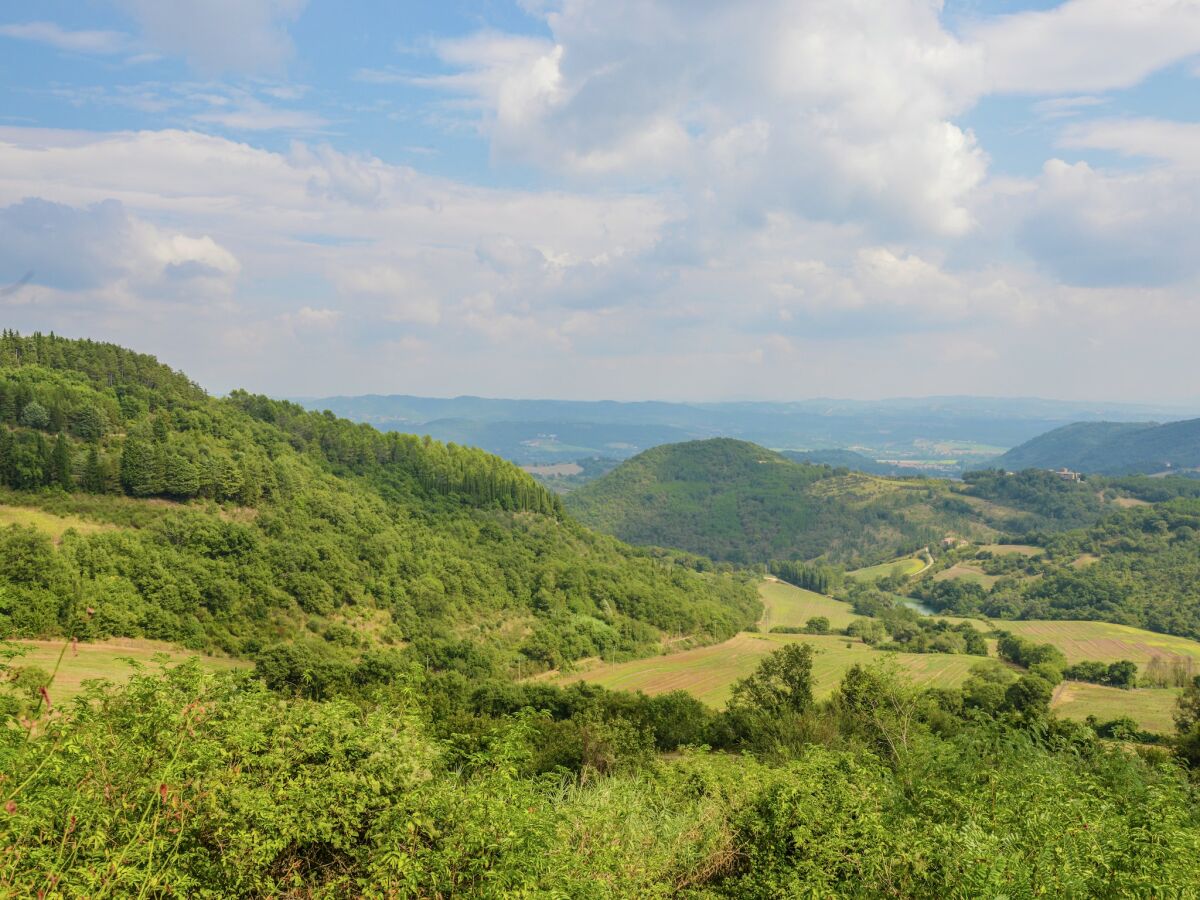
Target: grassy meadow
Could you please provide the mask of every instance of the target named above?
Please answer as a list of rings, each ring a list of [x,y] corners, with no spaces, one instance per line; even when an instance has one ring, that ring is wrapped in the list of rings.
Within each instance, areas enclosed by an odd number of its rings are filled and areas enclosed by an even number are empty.
[[[843,629],[860,616],[854,614],[850,604],[821,594],[806,590],[778,580],[768,579],[759,585],[759,594],[763,601],[764,614],[758,625],[761,631],[768,632],[774,626],[793,627],[804,626],[809,618],[819,616],[828,618],[833,629]]]
[[[164,642],[139,639],[111,639],[101,642],[67,645],[64,653],[64,641],[21,640],[6,642],[6,646],[25,651],[12,662],[18,666],[35,666],[52,673],[61,654],[61,663],[49,690],[53,702],[58,705],[76,696],[86,681],[100,679],[119,683],[128,679],[136,666],[154,667],[164,655],[170,664],[177,664],[196,657],[202,665],[215,670],[248,667],[249,663],[231,658],[207,656]]]
[[[682,689],[716,708],[726,704],[734,682],[752,673],[762,658],[787,643],[804,642],[812,644],[817,652],[814,664],[814,685],[817,696],[828,696],[851,665],[880,659],[884,656],[858,640],[834,635],[806,635],[741,633],[724,643],[617,664],[596,663],[582,671],[559,676],[558,682],[588,681],[615,690],[642,691],[651,695]],[[826,615],[834,628],[842,628],[855,618],[847,604],[778,581],[763,581],[759,589],[766,610],[763,621],[775,625],[802,625],[812,615]],[[963,682],[979,657],[960,655],[895,653],[889,654],[916,683],[938,686],[955,686]]]
[[[611,665],[600,663],[585,671],[560,676],[559,683],[585,681],[616,690],[640,691],[652,695],[678,690],[686,691],[711,706],[722,707],[728,701],[734,682],[751,674],[763,658],[788,643],[804,642],[815,646],[814,691],[817,697],[829,696],[851,664],[872,662],[885,656],[855,639],[833,636],[742,633],[723,643],[672,654]],[[895,653],[890,655],[915,683],[937,686],[957,686],[965,680],[971,667],[980,658],[964,655]]]
[[[59,514],[45,510],[30,507],[9,505],[0,505],[0,528],[16,525],[24,527],[32,527],[47,534],[57,543],[68,529],[73,529],[82,534],[92,534],[107,530],[111,530],[116,526],[89,521],[71,514]]]
[[[1130,690],[1068,680],[1057,687],[1051,706],[1058,715],[1075,720],[1083,720],[1092,715],[1102,722],[1125,716],[1133,718],[1143,730],[1169,734],[1174,728],[1172,716],[1180,690],[1168,688],[1142,688]]]
[[[910,576],[922,571],[926,566],[924,560],[914,557],[907,557],[881,564],[847,572],[847,577],[860,581],[873,581],[879,578],[897,574],[905,577]]]
[[[723,643],[617,664],[594,662],[580,671],[557,676],[558,683],[585,681],[616,690],[642,691],[650,696],[682,689],[715,708],[727,703],[734,682],[751,674],[763,658],[786,643],[805,642],[815,647],[814,680],[817,697],[828,696],[851,665],[880,659],[885,655],[856,640],[834,635],[807,635],[742,633]],[[984,621],[942,617],[955,621],[970,621],[981,629],[1004,628],[1036,642],[1051,643],[1061,648],[1071,663],[1082,660],[1113,661],[1129,658],[1143,668],[1152,657],[1185,657],[1200,663],[1200,643],[1125,626],[1089,621]],[[1062,716],[1081,720],[1092,714],[1103,720],[1129,715],[1148,731],[1171,731],[1171,713],[1178,691],[1173,689],[1139,689],[1131,691],[1069,681],[1057,689],[1052,707]],[[843,628],[857,618],[846,603],[778,581],[766,580],[759,587],[765,610],[759,628],[766,632],[772,625],[802,626],[810,616],[826,615],[834,628]],[[966,655],[888,653],[901,669],[919,684],[941,687],[960,686],[980,657]],[[992,659],[995,653],[994,641],[990,641]]]
[[[1018,620],[1014,621],[994,621],[993,625],[1036,642],[1053,644],[1063,650],[1070,664],[1089,659],[1108,663],[1127,658],[1142,667],[1154,657],[1165,657],[1168,661],[1173,657],[1190,658],[1200,664],[1200,643],[1185,638],[1152,632],[1129,626],[1093,621]]]

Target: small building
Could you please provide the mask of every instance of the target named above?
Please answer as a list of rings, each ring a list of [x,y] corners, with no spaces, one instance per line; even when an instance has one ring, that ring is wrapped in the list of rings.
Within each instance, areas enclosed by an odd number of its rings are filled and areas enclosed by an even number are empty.
[[[1084,480],[1082,473],[1070,470],[1064,467],[1056,470],[1052,470],[1054,474],[1065,480],[1075,482],[1079,482]]]

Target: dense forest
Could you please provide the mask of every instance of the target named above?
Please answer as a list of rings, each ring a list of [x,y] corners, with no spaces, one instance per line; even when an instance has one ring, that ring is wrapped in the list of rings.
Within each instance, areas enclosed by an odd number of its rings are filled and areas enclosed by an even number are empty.
[[[1200,499],[1184,497],[1113,511],[1092,526],[1058,533],[1026,536],[1046,551],[1038,556],[979,557],[971,548],[946,557],[940,565],[948,566],[960,558],[974,559],[986,574],[1000,576],[990,587],[955,579],[940,581],[924,579],[911,588],[911,592],[939,611],[1009,618],[1056,619],[1092,619],[1136,626],[1160,632],[1200,639]],[[1168,492],[1170,485],[1147,484],[1146,491]]]
[[[1039,472],[1024,472],[1012,477],[998,471],[970,473],[963,484],[928,478],[884,478],[827,466],[797,463],[755,444],[720,438],[654,447],[567,496],[565,505],[584,522],[632,543],[672,547],[739,564],[762,564],[774,559],[811,560],[819,557],[850,566],[879,563],[939,542],[948,535],[984,539],[998,535],[1073,528],[1099,520],[1109,503],[1090,488]]]
[[[640,552],[586,530],[563,515],[557,497],[512,465],[479,451],[374,429],[240,391],[217,401],[154,359],[100,343],[6,333],[0,341],[0,388],[6,420],[0,427],[0,462],[10,489],[3,502],[74,514],[103,528],[68,531],[57,544],[36,529],[13,527],[0,533],[0,627],[10,636],[146,636],[237,654],[253,654],[281,639],[309,636],[322,650],[352,656],[365,646],[406,646],[429,666],[479,670],[554,667],[585,656],[619,657],[651,652],[663,636],[704,641],[727,637],[758,614],[752,587],[728,574],[699,574],[688,557]]]

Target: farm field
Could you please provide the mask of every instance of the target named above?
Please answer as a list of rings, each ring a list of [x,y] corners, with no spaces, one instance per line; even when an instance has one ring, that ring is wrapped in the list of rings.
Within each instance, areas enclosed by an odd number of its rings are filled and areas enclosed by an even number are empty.
[[[1200,666],[1200,643],[1185,638],[1155,633],[1129,626],[1091,621],[1029,620],[1025,621],[992,620],[992,626],[1041,643],[1051,643],[1063,650],[1070,664],[1086,659],[1107,662],[1128,659],[1142,667],[1155,656],[1164,657],[1169,661],[1173,657],[1191,658]]]
[[[1079,682],[1065,682],[1056,689],[1052,707],[1057,714],[1065,718],[1082,721],[1092,714],[1101,722],[1128,715],[1145,730],[1169,734],[1174,728],[1172,715],[1180,690],[1165,688],[1148,688],[1129,690]]]
[[[847,572],[847,577],[861,581],[872,581],[876,579],[898,573],[904,576],[910,576],[923,570],[926,565],[924,561],[915,557],[909,557],[873,566]]]
[[[830,695],[850,665],[890,658],[917,684],[935,687],[958,687],[981,658],[970,655],[881,653],[856,640],[840,636],[743,633],[721,644],[617,664],[593,663],[589,669],[555,677],[561,685],[583,680],[616,690],[640,691],[652,695],[683,689],[711,706],[721,707],[728,701],[734,682],[752,673],[762,658],[787,643],[806,642],[815,647],[814,687],[817,698]],[[944,616],[946,620],[970,622],[983,631],[1001,627],[1034,641],[1051,643],[1061,648],[1072,663],[1085,659],[1107,662],[1129,658],[1142,668],[1154,656],[1194,660],[1200,667],[1200,642],[1113,624],[1087,621],[985,621]],[[1128,715],[1146,730],[1168,732],[1172,729],[1171,713],[1178,689],[1148,689],[1127,690],[1069,681],[1057,689],[1052,707],[1063,717],[1081,720],[1092,714],[1102,721]],[[845,603],[777,581],[764,581],[759,585],[766,612],[760,625],[803,625],[809,616],[826,615],[838,629],[856,618]],[[990,658],[995,658],[995,642],[989,640]]]
[[[983,570],[969,564],[959,563],[937,573],[933,576],[933,581],[941,581],[957,579],[978,584],[986,589],[991,587],[999,578],[999,576],[987,575]]]
[[[1022,544],[984,544],[977,549],[981,552],[989,552],[995,556],[1012,555],[1017,554],[1027,556],[1038,556],[1043,554],[1044,550],[1037,546]]]
[[[80,692],[85,681],[99,678],[121,683],[128,679],[133,670],[127,660],[132,659],[143,666],[154,667],[158,654],[165,654],[173,665],[197,657],[205,667],[215,670],[249,667],[246,662],[229,658],[205,656],[165,642],[136,639],[113,639],[101,642],[89,643],[80,642],[74,650],[68,646],[49,691],[53,702],[57,705],[71,699]],[[52,673],[63,647],[63,641],[17,640],[8,644],[27,650],[12,664],[34,666]]]
[[[814,662],[814,691],[817,697],[829,696],[851,664],[877,661],[890,655],[915,683],[933,686],[955,686],[965,681],[971,666],[980,661],[978,656],[935,654],[879,653],[858,641],[836,636],[823,636],[743,633],[721,644],[667,655],[612,665],[600,664],[590,670],[559,677],[559,683],[585,681],[616,690],[642,691],[651,695],[683,689],[709,705],[720,708],[728,701],[734,681],[751,674],[762,658],[787,643],[804,642],[812,644],[817,652]]]
[[[821,616],[828,618],[832,627],[836,629],[844,628],[859,617],[853,613],[850,604],[776,580],[768,580],[760,583],[759,592],[764,604],[764,615],[759,624],[760,630],[766,632],[775,626],[794,627],[803,626],[810,617]]]
[[[68,529],[73,529],[82,534],[89,534],[107,530],[112,530],[117,526],[95,523],[70,514],[61,515],[30,507],[6,505],[0,505],[0,528],[15,525],[34,528],[47,534],[57,543]]]

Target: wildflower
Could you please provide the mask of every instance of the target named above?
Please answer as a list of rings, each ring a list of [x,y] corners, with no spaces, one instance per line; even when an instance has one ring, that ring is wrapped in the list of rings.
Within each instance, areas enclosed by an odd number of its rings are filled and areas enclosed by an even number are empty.
[[[47,710],[52,709],[52,702],[46,686],[39,687],[39,692],[46,705]]]
[[[10,800],[5,804],[5,811],[11,815],[16,813],[17,807],[14,801]]]

